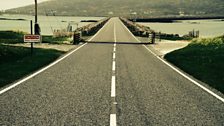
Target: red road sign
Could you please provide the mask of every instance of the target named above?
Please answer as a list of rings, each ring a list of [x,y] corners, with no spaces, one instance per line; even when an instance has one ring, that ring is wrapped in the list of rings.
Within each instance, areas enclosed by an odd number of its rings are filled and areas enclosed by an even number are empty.
[[[41,42],[41,36],[39,35],[24,35],[24,42]]]

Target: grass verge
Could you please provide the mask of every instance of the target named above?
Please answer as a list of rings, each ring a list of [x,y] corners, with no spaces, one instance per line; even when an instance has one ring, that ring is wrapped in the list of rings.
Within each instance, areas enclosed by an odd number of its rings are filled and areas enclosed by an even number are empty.
[[[0,31],[0,43],[10,44],[23,43],[24,39],[23,41],[23,38],[25,34],[28,34],[20,31]],[[68,39],[70,38],[68,37],[54,37],[50,35],[42,35],[42,41],[43,43],[56,44],[62,44],[66,41],[72,41]]]
[[[0,43],[9,43],[14,44],[15,43],[19,43],[23,42],[23,37],[25,33],[23,32],[17,31],[19,32],[11,31],[0,31]]]
[[[204,39],[196,39],[191,42],[188,46],[182,49],[174,51],[166,55],[165,56],[165,60],[166,59],[189,74],[200,80],[204,82],[223,93],[224,93],[224,36],[219,37]]]
[[[42,36],[42,42],[44,43],[57,44],[63,44],[64,41],[70,41],[68,37],[60,37],[46,36]]]
[[[34,53],[32,56],[30,53],[30,48],[23,47],[19,47],[2,45],[0,43],[0,87],[2,87],[15,81],[23,77],[28,74],[33,72],[46,65],[50,63],[56,59],[64,53],[66,52],[64,52],[51,49],[44,49],[36,48],[34,49]]]

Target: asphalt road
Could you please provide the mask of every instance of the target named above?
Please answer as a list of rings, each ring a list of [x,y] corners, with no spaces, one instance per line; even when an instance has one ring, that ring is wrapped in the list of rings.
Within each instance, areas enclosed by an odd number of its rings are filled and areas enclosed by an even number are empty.
[[[187,125],[191,125],[224,126],[224,103],[195,85],[191,82],[173,70],[158,59],[141,45],[136,40],[126,29],[118,18],[112,18],[97,35],[93,37],[90,42],[60,62],[34,77],[26,81],[12,89],[0,95],[0,125],[69,125],[86,126],[93,125],[97,126],[102,125],[113,125],[115,124],[123,126],[148,126],[153,125],[163,126],[172,125],[176,126]],[[110,114],[114,114],[116,118],[111,118]],[[115,89],[112,88],[114,83]]]

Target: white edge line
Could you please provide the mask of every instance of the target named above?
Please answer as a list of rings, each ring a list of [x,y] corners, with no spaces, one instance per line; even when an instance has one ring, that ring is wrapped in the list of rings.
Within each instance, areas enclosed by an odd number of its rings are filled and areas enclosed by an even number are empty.
[[[110,126],[117,126],[116,121],[116,114],[110,114]]]
[[[12,89],[13,88],[14,88],[24,82],[43,72],[51,67],[55,65],[64,59],[69,56],[73,53],[77,51],[84,46],[88,44],[86,43],[82,45],[77,48],[64,56],[54,62],[43,68],[34,73],[27,77],[15,83],[10,86],[5,88],[6,89],[2,89],[0,92],[0,95]],[[93,36],[93,37],[88,40],[89,41],[90,41],[100,33],[100,30],[101,32],[103,28],[107,25],[109,21]]]
[[[178,73],[193,83],[204,90],[205,91],[212,95],[221,101],[224,102],[224,99],[218,95],[211,91],[205,87],[201,85],[201,84],[187,76],[187,75],[183,73],[179,70],[163,59],[155,55],[157,54],[154,53],[148,48],[144,45],[145,48],[154,55],[160,60],[171,68]]]
[[[107,22],[96,34],[90,39],[87,41],[92,41],[94,37],[95,38],[102,30],[103,29],[109,24],[109,22],[110,18]]]
[[[111,87],[111,97],[115,97],[116,95],[115,91],[116,93],[115,89],[116,91],[115,87],[116,89],[115,84],[115,80],[116,82],[115,76],[112,76]]]
[[[4,89],[0,91],[0,95],[19,85],[24,82],[43,72],[49,68],[53,66],[61,61],[67,57],[81,48],[87,44],[88,43],[86,43],[82,45],[69,53],[59,59],[45,67],[36,72],[25,78],[19,81]]]
[[[197,86],[204,90],[205,91],[210,94],[224,103],[224,98],[221,97],[210,90],[203,86],[199,83],[196,81],[192,79],[182,72],[176,68],[174,67],[169,63],[160,57],[158,56],[147,47],[148,46],[143,45],[146,49],[160,60],[175,71],[187,79],[193,83]],[[136,38],[124,24],[120,21],[121,23],[132,36],[139,42],[142,42]]]
[[[135,41],[142,42],[136,38],[131,32],[123,23],[119,18],[120,23],[125,27],[125,28],[133,37],[134,38],[137,40]]]

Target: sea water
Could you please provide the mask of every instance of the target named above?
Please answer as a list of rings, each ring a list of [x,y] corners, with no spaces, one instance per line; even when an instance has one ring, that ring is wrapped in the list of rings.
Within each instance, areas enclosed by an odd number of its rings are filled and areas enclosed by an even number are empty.
[[[81,20],[100,20],[104,18],[105,17],[82,17],[64,16],[38,16],[38,23],[40,26],[42,35],[53,35],[53,31],[55,30],[59,30],[66,29],[69,23],[72,25],[73,25],[74,31],[77,27],[81,27],[91,23],[92,22],[81,22]],[[34,16],[26,15],[8,15],[4,14],[6,15],[0,15],[0,18],[13,19],[11,20],[0,20],[0,31],[10,30],[17,31],[21,31],[25,32],[30,33],[31,29],[30,22],[30,20],[32,20],[34,24],[35,17]],[[21,20],[16,20],[18,19],[23,19]]]

